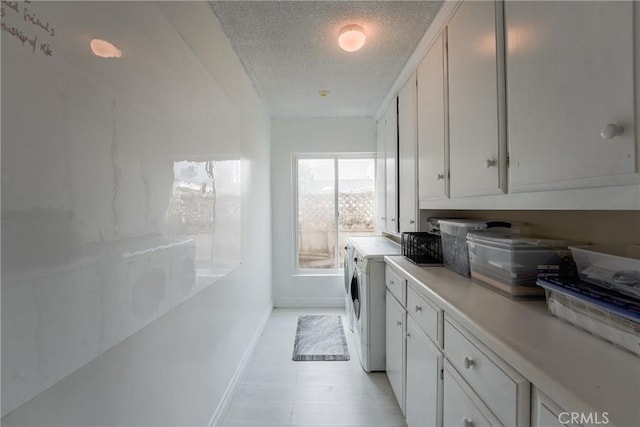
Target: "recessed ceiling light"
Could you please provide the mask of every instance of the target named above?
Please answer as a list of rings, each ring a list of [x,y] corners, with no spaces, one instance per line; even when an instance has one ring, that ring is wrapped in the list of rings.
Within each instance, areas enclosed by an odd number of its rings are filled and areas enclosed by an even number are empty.
[[[321,90],[317,92],[319,93],[318,94],[322,97],[326,97],[330,95],[331,93],[330,91],[326,90]]]
[[[354,52],[362,48],[365,43],[366,39],[363,28],[361,26],[353,24],[343,27],[340,31],[338,39],[338,43],[340,47],[344,50],[348,52]]]
[[[92,39],[90,43],[90,47],[92,51],[96,56],[104,58],[119,58],[122,56],[122,52],[116,47],[111,43],[107,41],[99,39]]]

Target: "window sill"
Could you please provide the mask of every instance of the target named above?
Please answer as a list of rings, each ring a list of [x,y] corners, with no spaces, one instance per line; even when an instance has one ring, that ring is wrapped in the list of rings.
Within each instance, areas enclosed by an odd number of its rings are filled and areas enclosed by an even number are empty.
[[[291,275],[294,277],[344,277],[344,273],[342,269],[341,271],[321,272],[295,272]]]

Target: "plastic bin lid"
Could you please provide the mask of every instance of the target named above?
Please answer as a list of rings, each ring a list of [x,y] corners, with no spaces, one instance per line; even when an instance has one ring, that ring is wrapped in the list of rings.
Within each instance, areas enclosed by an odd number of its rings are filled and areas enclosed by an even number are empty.
[[[570,249],[573,251],[591,253],[595,255],[607,256],[611,257],[612,256],[624,259],[626,258],[631,259],[640,260],[640,245],[634,245],[630,246],[622,245],[587,245],[583,246],[575,245],[577,246],[571,245]]]
[[[534,236],[523,235],[505,232],[485,230],[486,231],[472,231],[467,234],[467,240],[472,242],[490,246],[511,249],[541,249],[566,247],[571,243],[564,240],[543,238]]]
[[[466,219],[439,219],[438,222],[441,226],[442,224],[446,225],[464,228],[487,228],[487,221],[480,220]]]

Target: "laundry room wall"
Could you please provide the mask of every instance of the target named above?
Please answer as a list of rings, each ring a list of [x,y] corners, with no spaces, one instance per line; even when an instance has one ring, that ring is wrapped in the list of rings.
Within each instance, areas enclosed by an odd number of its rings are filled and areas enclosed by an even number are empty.
[[[207,425],[225,398],[242,362],[271,310],[270,118],[207,2],[2,2],[2,72],[2,425],[114,426]],[[121,59],[93,57],[88,42],[94,37],[107,39],[123,51]],[[191,215],[207,218],[216,215],[214,223],[199,224]]]
[[[274,237],[272,246],[273,254],[273,281],[274,307],[340,307],[344,305],[344,275],[294,275],[293,269],[294,249],[293,200],[292,174],[293,154],[310,153],[376,152],[376,121],[372,118],[316,118],[312,119],[294,118],[274,119],[272,125],[271,177],[272,185],[272,231]]]

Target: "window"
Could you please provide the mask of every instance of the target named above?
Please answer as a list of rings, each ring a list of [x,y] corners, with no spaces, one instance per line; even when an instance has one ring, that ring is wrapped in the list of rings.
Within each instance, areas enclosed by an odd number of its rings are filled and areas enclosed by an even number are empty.
[[[375,234],[375,158],[374,154],[360,155],[294,155],[294,187],[295,261],[294,268],[297,273],[308,274],[334,274],[344,267],[344,247],[348,236],[361,236]]]

